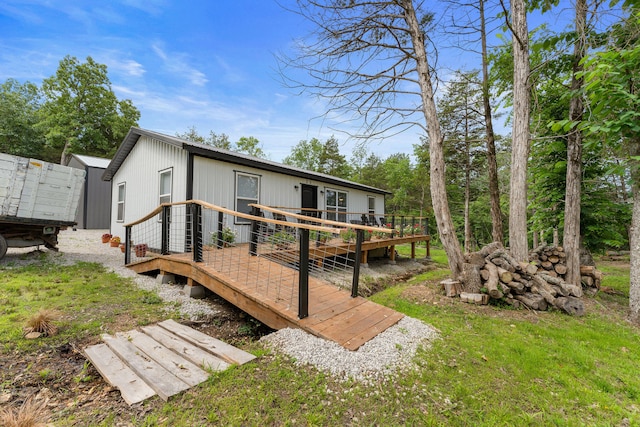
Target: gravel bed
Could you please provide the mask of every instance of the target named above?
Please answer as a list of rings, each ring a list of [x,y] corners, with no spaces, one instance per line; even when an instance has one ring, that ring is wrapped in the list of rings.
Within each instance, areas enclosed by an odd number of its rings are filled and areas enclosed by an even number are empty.
[[[354,379],[361,382],[370,383],[400,372],[411,367],[413,358],[419,346],[428,347],[439,335],[435,328],[418,320],[406,316],[396,324],[362,346],[356,351],[347,350],[336,343],[319,338],[298,329],[286,328],[261,338],[260,342],[274,351],[290,356],[299,365],[313,365],[320,371],[328,373],[341,380]],[[155,292],[165,301],[176,303],[181,314],[189,320],[211,319],[219,312],[204,300],[197,300],[186,296],[179,285],[157,283],[154,278],[138,274],[124,267],[124,256],[118,248],[112,248],[102,243],[100,237],[106,230],[69,230],[61,231],[59,238],[59,252],[43,250],[49,260],[64,265],[69,265],[80,261],[101,263],[109,270],[123,277],[132,278],[139,288]],[[0,266],[6,268],[39,262],[41,258],[34,253],[34,248],[15,249],[11,247],[4,259],[0,260]]]

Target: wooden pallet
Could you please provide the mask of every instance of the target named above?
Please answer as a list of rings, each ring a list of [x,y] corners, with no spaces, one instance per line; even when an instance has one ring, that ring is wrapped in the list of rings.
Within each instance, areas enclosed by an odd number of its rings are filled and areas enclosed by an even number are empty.
[[[123,399],[130,405],[140,402],[157,394],[166,401],[170,397],[207,380],[209,376],[208,371],[223,371],[232,364],[243,364],[256,358],[255,356],[200,332],[171,320],[166,320],[158,324],[123,333],[118,333],[114,336],[106,334],[102,336],[104,343],[85,348],[85,354],[107,382],[120,390]]]

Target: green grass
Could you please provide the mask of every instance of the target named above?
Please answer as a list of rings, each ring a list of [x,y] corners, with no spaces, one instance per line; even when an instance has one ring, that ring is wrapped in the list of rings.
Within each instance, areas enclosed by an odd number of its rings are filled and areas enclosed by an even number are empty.
[[[103,332],[110,332],[104,326],[123,321],[124,316],[134,319],[137,324],[145,324],[171,316],[164,311],[158,309],[161,299],[153,293],[141,290],[132,284],[131,280],[122,278],[113,273],[108,273],[100,264],[82,263],[72,266],[62,266],[51,263],[44,262],[39,264],[18,268],[0,268],[0,349],[7,351],[15,350],[28,351],[42,345],[54,345],[91,336],[96,336]],[[57,323],[60,329],[57,335],[41,340],[26,340],[22,338],[22,331],[27,319],[42,308],[57,310],[63,315]]]
[[[420,304],[404,298],[403,293],[408,287],[419,284],[430,286],[450,274],[444,267],[420,275],[407,283],[388,288],[370,299],[431,324],[441,332],[441,338],[417,354],[415,369],[376,384],[342,383],[309,367],[297,367],[292,360],[264,350],[259,343],[250,344],[246,349],[259,356],[256,361],[212,375],[208,381],[166,402],[153,398],[130,420],[113,413],[98,425],[108,426],[120,423],[145,426],[202,425],[342,425],[563,426],[595,426],[640,425],[640,336],[638,328],[624,321],[625,297],[618,295],[613,299],[597,297],[584,317],[574,318],[555,311],[532,313],[491,306],[479,307],[461,303],[443,304]],[[127,309],[143,323],[152,318],[142,300],[123,302],[122,296],[134,291],[130,282],[107,273],[94,265],[81,265],[71,268],[46,266],[47,273],[35,268],[4,272],[0,281],[3,301],[13,300],[13,313],[2,312],[0,327],[3,346],[20,339],[10,331],[21,322],[6,323],[6,317],[22,317],[47,302],[59,310],[78,313],[62,333],[99,334],[98,328],[85,328],[86,319],[79,315],[83,310],[90,312],[102,306],[109,307],[101,321],[109,321],[114,311]],[[607,270],[605,284],[628,293],[628,268]],[[81,419],[66,412],[55,420],[56,425],[95,425],[90,418]],[[447,264],[440,250],[432,250],[432,258],[441,265]],[[49,373],[41,372],[41,382],[49,381]],[[70,292],[79,296],[69,301]]]

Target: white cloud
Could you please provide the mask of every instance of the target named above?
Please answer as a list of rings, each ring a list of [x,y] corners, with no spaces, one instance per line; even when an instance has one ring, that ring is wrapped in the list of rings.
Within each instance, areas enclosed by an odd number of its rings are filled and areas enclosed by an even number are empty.
[[[204,86],[208,81],[204,73],[191,66],[187,63],[187,55],[179,53],[168,53],[157,43],[153,43],[152,49],[160,59],[162,59],[167,70],[174,75],[178,76],[187,80],[192,84],[196,86]]]

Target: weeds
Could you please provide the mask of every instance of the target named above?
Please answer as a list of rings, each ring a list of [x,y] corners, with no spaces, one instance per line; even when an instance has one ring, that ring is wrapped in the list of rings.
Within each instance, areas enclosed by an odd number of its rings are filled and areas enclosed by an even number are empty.
[[[41,334],[44,336],[55,336],[58,332],[58,327],[53,323],[60,319],[61,313],[55,310],[41,308],[36,314],[30,317],[27,321],[26,327],[24,329],[24,334],[25,336],[33,332]]]
[[[36,403],[35,404],[31,398],[28,399],[15,411],[10,408],[6,408],[0,409],[0,425],[4,427],[43,427],[47,425],[46,418],[45,402]]]

